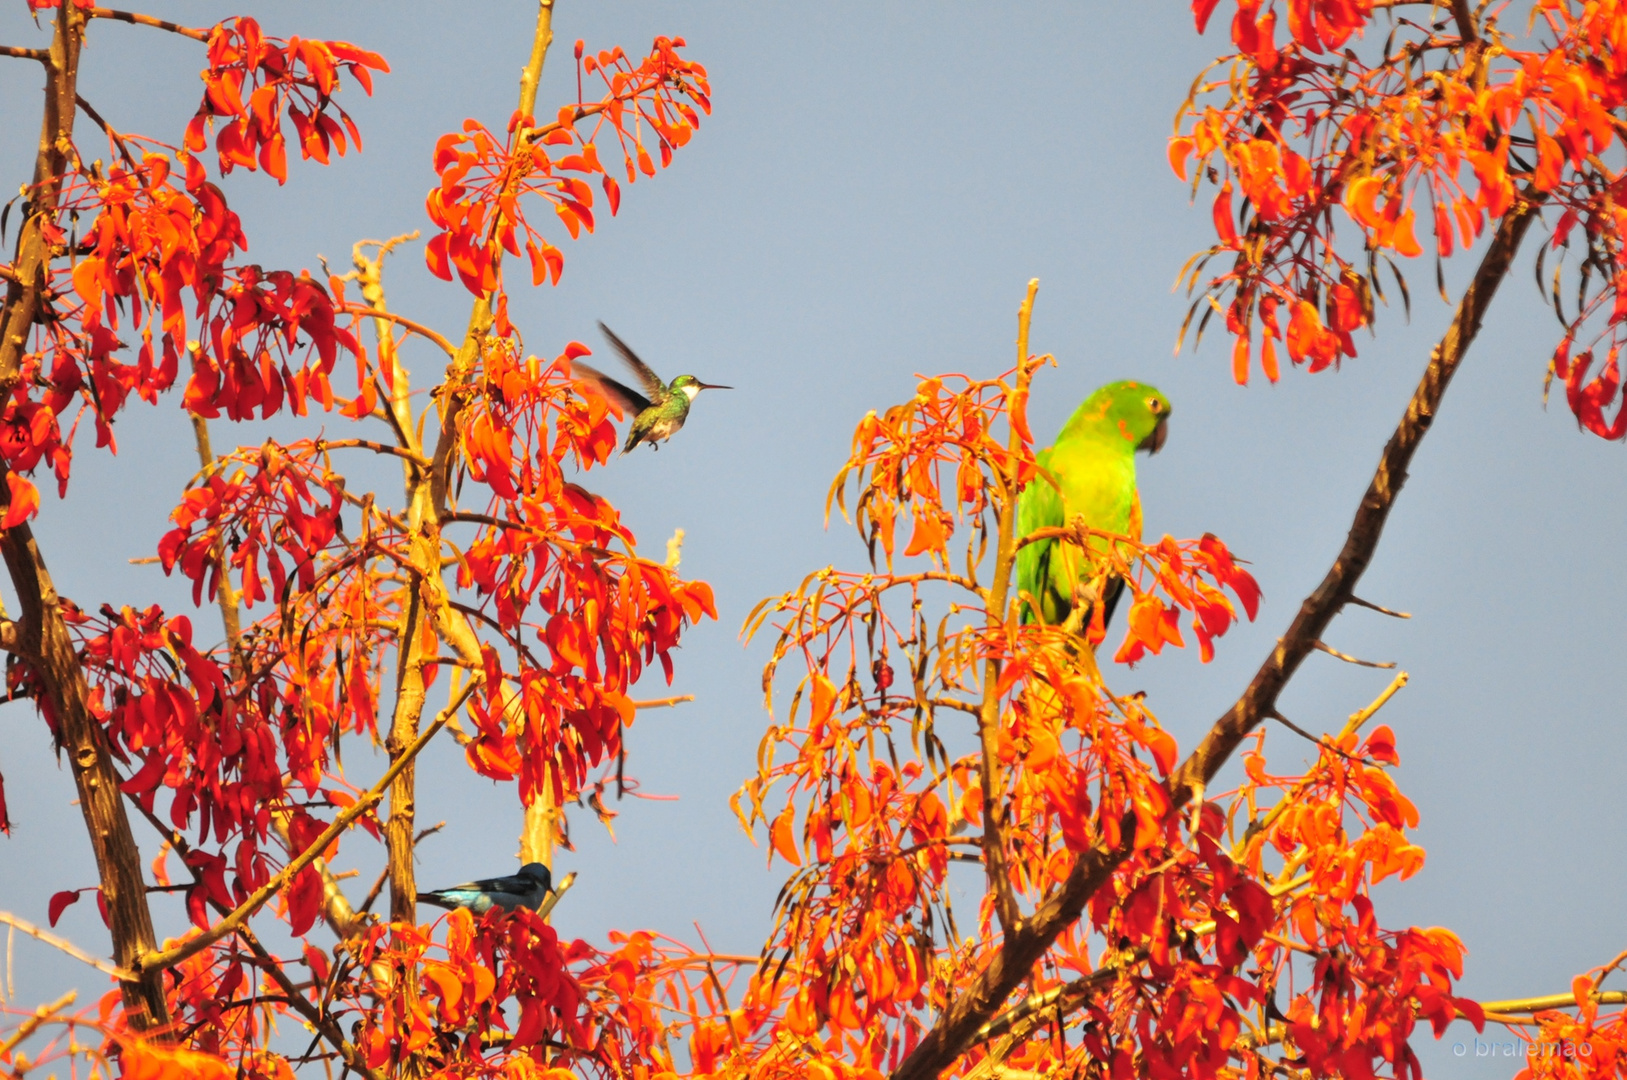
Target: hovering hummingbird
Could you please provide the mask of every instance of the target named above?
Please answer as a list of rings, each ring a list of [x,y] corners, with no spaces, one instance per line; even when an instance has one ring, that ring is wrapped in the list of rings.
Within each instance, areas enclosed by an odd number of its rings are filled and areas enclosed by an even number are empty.
[[[733,387],[702,383],[692,375],[680,375],[667,385],[622,341],[601,321],[599,327],[629,369],[635,374],[647,393],[648,398],[581,361],[572,361],[573,374],[580,380],[593,383],[604,395],[634,417],[623,450],[625,455],[642,442],[648,442],[655,450],[659,441],[667,440],[683,426],[694,398],[704,389],[729,389]]]
[[[452,910],[466,908],[476,915],[483,915],[495,906],[509,912],[521,906],[534,910],[540,905],[547,894],[553,891],[549,867],[540,863],[531,863],[521,867],[517,875],[473,881],[445,889],[418,893],[417,902],[432,904]]]

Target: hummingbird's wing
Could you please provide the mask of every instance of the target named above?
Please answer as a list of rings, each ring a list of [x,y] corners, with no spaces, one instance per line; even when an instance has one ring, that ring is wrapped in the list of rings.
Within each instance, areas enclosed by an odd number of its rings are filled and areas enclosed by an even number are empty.
[[[603,394],[617,405],[626,416],[635,417],[652,405],[650,401],[623,384],[610,378],[592,367],[574,359],[571,363],[573,377],[581,381],[593,383]]]
[[[664,402],[670,393],[665,383],[618,337],[601,321],[598,325],[626,365],[632,370],[646,390],[651,401],[658,403]]]

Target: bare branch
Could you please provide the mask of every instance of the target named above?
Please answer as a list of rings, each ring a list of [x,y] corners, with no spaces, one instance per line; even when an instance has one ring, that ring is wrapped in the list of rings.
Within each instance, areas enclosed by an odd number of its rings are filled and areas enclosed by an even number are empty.
[[[1367,601],[1353,595],[1349,597],[1348,602],[1393,617],[1403,619],[1411,619],[1411,614],[1392,610]]]
[[[1544,197],[1527,191],[1504,217],[1458,306],[1451,325],[1436,347],[1402,418],[1386,446],[1372,480],[1358,508],[1343,548],[1319,587],[1307,597],[1285,635],[1259,669],[1242,697],[1216,722],[1200,744],[1170,778],[1169,789],[1177,807],[1187,802],[1196,783],[1211,781],[1242,739],[1276,709],[1276,700],[1339,610],[1353,599],[1353,591],[1372,558],[1415,451],[1432,424],[1445,391],[1480,328],[1485,313]]]
[[[425,468],[431,463],[420,454],[409,449],[360,438],[334,440],[320,439],[315,442],[314,447],[317,451],[328,449],[356,448],[367,449],[382,454],[397,456]]]
[[[562,897],[573,885],[577,875],[574,871],[567,874],[537,908],[537,914],[542,918],[546,919]]]
[[[351,303],[336,305],[336,310],[348,313],[360,314],[394,323],[431,341],[439,347],[450,357],[455,357],[457,351],[445,337],[432,329],[414,321],[387,311],[361,304]]]
[[[1313,647],[1345,662],[1360,666],[1382,669],[1393,669],[1397,667],[1397,662],[1379,662],[1365,661],[1332,648],[1320,640],[1312,641]]]
[[[1382,693],[1370,704],[1350,717],[1341,733],[1341,737],[1354,733],[1385,705],[1398,691],[1407,685],[1409,678],[1408,672],[1400,671]]]
[[[106,134],[128,166],[133,170],[137,168],[137,164],[128,149],[124,138],[104,120],[97,110],[81,96],[76,93],[75,98],[77,106]]]
[[[50,55],[48,50],[11,46],[0,45],[0,56],[34,60],[50,66]]]
[[[187,37],[200,42],[208,42],[211,31],[192,28],[148,15],[104,8],[92,8],[85,12],[90,17],[118,21],[161,29]]]
[[[74,945],[70,941],[9,913],[0,911],[0,922],[9,925],[38,940],[57,949],[69,956],[93,967],[122,981],[136,981],[138,976],[126,969],[118,967],[85,952]]]

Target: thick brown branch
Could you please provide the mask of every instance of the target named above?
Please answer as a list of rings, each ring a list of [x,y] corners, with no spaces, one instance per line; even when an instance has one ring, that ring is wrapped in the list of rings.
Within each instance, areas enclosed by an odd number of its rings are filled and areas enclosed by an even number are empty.
[[[0,397],[8,394],[19,377],[20,361],[32,328],[43,308],[48,284],[51,248],[42,231],[55,217],[72,142],[79,54],[84,32],[84,10],[70,4],[59,7],[53,43],[45,60],[46,80],[42,125],[32,184],[25,207],[25,221],[19,233],[3,310],[0,314]]]
[[[0,534],[0,546],[21,607],[19,643],[42,682],[60,746],[69,757],[111,927],[114,963],[130,971],[140,956],[153,949],[155,943],[140,857],[120,795],[106,733],[90,705],[90,689],[63,616],[54,582],[27,524],[19,524]],[[85,9],[66,2],[58,7],[47,73],[40,140],[28,200],[0,320],[0,396],[9,394],[19,378],[21,360],[36,322],[46,309],[52,250],[46,234],[58,214],[60,194],[72,151],[79,55],[84,35]],[[120,982],[127,1019],[135,1032],[160,1032],[168,1026],[168,1009],[160,978],[155,972],[137,982]],[[0,502],[9,502],[9,487],[0,482]]]
[[[1110,879],[1113,870],[1131,854],[1135,823],[1128,816],[1121,825],[1124,842],[1117,850],[1097,846],[1081,856],[1063,884],[1005,938],[1001,948],[987,968],[949,1006],[911,1054],[892,1072],[892,1080],[934,1080],[972,1044],[978,1030],[1025,979],[1063,929],[1077,921],[1088,899]]]
[[[1502,219],[1493,240],[1457,307],[1454,319],[1436,348],[1399,424],[1386,445],[1372,480],[1357,510],[1343,548],[1319,587],[1305,599],[1290,627],[1235,705],[1213,725],[1209,733],[1170,779],[1169,787],[1176,806],[1184,804],[1198,785],[1207,785],[1245,736],[1274,711],[1280,694],[1336,614],[1353,599],[1355,588],[1373,556],[1416,449],[1433,422],[1447,387],[1480,329],[1486,311],[1541,203],[1527,194]]]
[[[1479,31],[1474,14],[1468,0],[1452,0],[1451,5],[1455,22],[1463,40],[1468,43],[1479,42]]]

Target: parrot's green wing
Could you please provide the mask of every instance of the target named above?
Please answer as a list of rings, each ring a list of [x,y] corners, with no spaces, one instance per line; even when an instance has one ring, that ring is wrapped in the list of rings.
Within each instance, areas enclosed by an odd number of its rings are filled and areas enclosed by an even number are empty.
[[[1136,382],[1120,382],[1098,389],[1077,408],[1052,447],[1040,452],[1035,460],[1055,481],[1055,486],[1043,476],[1029,483],[1018,500],[1018,526],[1023,536],[1042,528],[1063,526],[1080,517],[1089,528],[1140,538],[1140,515],[1134,455],[1138,449],[1155,450],[1162,442],[1170,404],[1157,390]],[[1085,547],[1055,539],[1036,542],[1018,552],[1018,587],[1032,599],[1022,607],[1023,621],[1059,625],[1069,620],[1077,589],[1090,587],[1100,576],[1099,556],[1110,542],[1097,536]],[[1124,585],[1120,578],[1109,577],[1099,583],[1104,623],[1110,621]],[[1094,612],[1081,611],[1076,624],[1082,634]]]
[[[1030,544],[1017,552],[1017,577],[1020,594],[1026,594],[1038,608],[1040,621],[1048,623],[1054,620],[1045,616],[1047,612],[1054,614],[1055,606],[1048,587],[1052,579],[1051,568],[1052,555],[1059,542],[1050,538]],[[1040,529],[1066,525],[1061,495],[1048,476],[1040,475],[1023,490],[1018,503],[1018,536],[1026,536]],[[1036,622],[1034,607],[1026,599],[1021,601],[1022,623]],[[1049,472],[1051,452],[1048,448],[1036,456],[1041,468]]]

